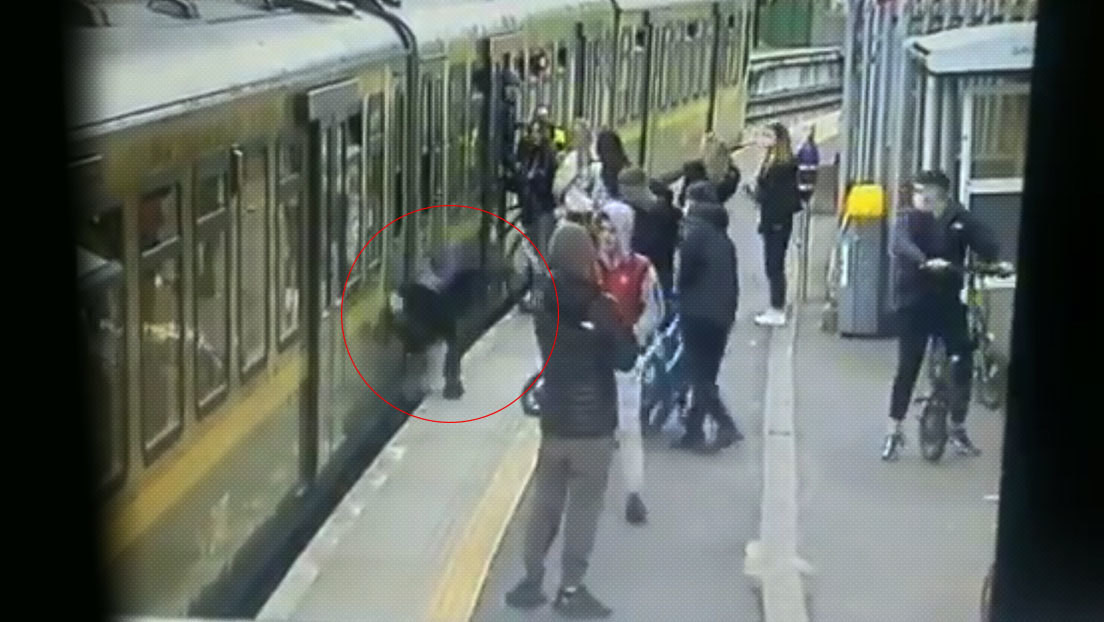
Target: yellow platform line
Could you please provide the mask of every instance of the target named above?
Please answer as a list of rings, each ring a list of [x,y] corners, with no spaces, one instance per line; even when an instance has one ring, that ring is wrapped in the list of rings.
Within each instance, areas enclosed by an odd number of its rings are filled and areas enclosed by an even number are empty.
[[[515,514],[535,467],[540,440],[538,434],[528,434],[515,440],[505,454],[498,468],[471,517],[463,533],[451,552],[430,603],[426,619],[434,621],[467,622],[473,614],[488,575],[492,561],[508,526]]]

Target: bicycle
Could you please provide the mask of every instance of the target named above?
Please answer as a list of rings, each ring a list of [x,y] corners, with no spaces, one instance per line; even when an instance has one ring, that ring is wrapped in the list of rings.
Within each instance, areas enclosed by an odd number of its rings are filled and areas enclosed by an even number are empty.
[[[979,281],[982,275],[975,271],[968,275],[967,299],[968,319],[974,351],[972,373],[975,383],[978,401],[989,410],[996,411],[1002,409],[1006,391],[1005,383],[1007,368],[1006,361],[994,349],[995,336],[989,329],[990,310],[987,297],[980,286]]]
[[[643,433],[648,436],[656,435],[666,424],[672,413],[676,413],[680,421],[685,421],[688,403],[689,383],[685,380],[684,365],[684,347],[681,340],[678,312],[671,311],[655,335],[642,357],[640,416]],[[667,297],[668,305],[675,305],[674,294]]]
[[[942,339],[936,338],[932,346],[928,360],[928,371],[931,390],[929,395],[916,398],[915,402],[925,404],[920,416],[919,434],[921,454],[930,462],[938,462],[942,457],[949,437],[947,419],[950,408],[951,370],[957,361],[956,355],[948,358],[945,345]],[[1011,272],[998,265],[977,264],[964,267],[949,265],[947,269],[969,275],[967,287],[968,318],[976,315],[974,322],[980,321],[980,325],[984,327],[985,315],[968,309],[979,306],[975,302],[983,299],[973,293],[977,291],[976,276],[1010,276]]]
[[[981,598],[981,622],[991,622],[992,608],[992,595],[995,576],[995,561],[990,567],[983,582]],[[988,499],[994,503],[999,503],[999,495],[993,495]]]

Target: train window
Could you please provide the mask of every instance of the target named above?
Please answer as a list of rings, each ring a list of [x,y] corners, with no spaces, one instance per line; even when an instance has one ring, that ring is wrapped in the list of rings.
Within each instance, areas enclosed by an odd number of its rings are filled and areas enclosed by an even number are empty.
[[[630,64],[631,60],[632,38],[631,29],[625,28],[621,34],[621,43],[619,50],[617,85],[615,103],[617,124],[625,123],[630,104],[629,99],[631,91],[631,71]]]
[[[139,205],[139,212],[145,228],[140,242],[145,250],[141,260],[139,279],[139,302],[141,333],[141,424],[143,448],[147,462],[152,461],[164,446],[175,438],[182,425],[182,400],[181,375],[184,332],[182,318],[181,263],[179,238],[150,241],[151,236],[170,227],[156,219],[172,213],[174,230],[179,230],[175,217],[179,212],[179,188],[174,184],[157,189],[142,196]]]
[[[266,293],[267,275],[266,238],[267,166],[265,149],[258,147],[245,151],[241,167],[239,224],[238,237],[238,338],[240,345],[240,362],[242,374],[247,374],[255,369],[265,358],[267,342],[267,316]]]
[[[344,233],[345,239],[345,272],[352,265],[361,249],[361,223],[363,219],[363,198],[361,173],[363,152],[363,115],[359,113],[349,119],[345,157],[345,209],[346,225]],[[349,288],[360,281],[364,266],[360,263],[349,277]]]
[[[84,384],[93,426],[99,484],[106,487],[118,482],[124,474],[126,463],[125,341],[124,336],[123,292],[121,278],[121,265],[90,252],[86,248],[78,247],[78,254],[90,258],[99,272],[113,265],[118,266],[120,274],[81,290],[79,312],[83,350],[86,359]]]
[[[195,365],[195,398],[199,413],[204,414],[226,390],[229,380],[229,332],[228,241],[227,220],[228,194],[227,173],[221,172],[199,177],[193,197],[196,225],[194,264],[195,279],[193,303],[196,325],[196,333],[194,345]]]
[[[548,77],[550,66],[550,62],[547,54],[543,48],[538,48],[530,52],[528,64],[530,75],[535,78],[543,79]]]
[[[275,218],[276,222],[277,286],[279,311],[277,315],[279,342],[281,348],[293,337],[299,325],[299,316],[301,249],[301,231],[302,153],[302,145],[296,140],[291,138],[280,141],[277,168],[280,172],[277,189]]]
[[[568,48],[564,45],[561,44],[558,48],[557,53],[557,71],[561,73],[566,73],[569,67],[569,55]]]
[[[141,203],[139,214],[139,238],[141,251],[149,250],[175,239],[179,236],[180,228],[179,221],[180,217],[178,199],[178,192],[175,186],[165,190],[166,194],[163,200],[151,198]]]

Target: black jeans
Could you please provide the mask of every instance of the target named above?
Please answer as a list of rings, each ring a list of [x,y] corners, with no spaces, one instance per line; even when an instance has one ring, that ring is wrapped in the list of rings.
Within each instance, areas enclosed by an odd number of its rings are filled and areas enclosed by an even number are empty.
[[[958,360],[952,365],[952,383],[950,399],[951,418],[954,423],[961,424],[966,419],[971,393],[971,360],[973,348],[968,328],[966,306],[956,299],[946,300],[925,299],[899,311],[899,355],[897,373],[893,385],[890,410],[890,418],[901,421],[906,415],[929,341],[933,338],[942,339],[949,357],[957,356]]]
[[[792,223],[773,225],[765,225],[761,231],[764,247],[765,272],[769,281],[770,293],[770,306],[775,309],[784,309],[786,302],[786,291],[785,258],[792,231]]]
[[[689,377],[693,392],[693,404],[688,414],[686,426],[686,437],[699,439],[704,436],[703,423],[707,414],[713,417],[721,427],[734,428],[735,423],[720,398],[716,380],[732,324],[720,324],[706,319],[683,316],[680,320],[681,335],[686,352]]]

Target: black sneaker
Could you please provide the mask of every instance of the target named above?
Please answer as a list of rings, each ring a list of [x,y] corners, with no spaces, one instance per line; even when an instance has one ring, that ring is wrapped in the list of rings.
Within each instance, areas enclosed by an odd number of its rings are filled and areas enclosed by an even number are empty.
[[[900,448],[905,444],[904,436],[900,431],[895,433],[887,434],[882,454],[882,461],[893,462],[898,461]]]
[[[731,446],[734,443],[744,440],[744,436],[735,425],[718,427],[716,442],[719,447],[724,448]]]
[[[604,605],[593,596],[589,592],[585,586],[580,586],[573,591],[569,592],[561,589],[557,596],[553,606],[561,615],[573,619],[596,619],[607,618],[612,614],[612,610]]]
[[[450,400],[459,400],[464,394],[464,388],[462,383],[458,380],[455,381],[447,382],[442,394],[445,399]]]
[[[647,521],[647,510],[638,493],[633,493],[629,495],[626,507],[626,519],[630,524],[637,525],[644,525]]]
[[[506,594],[505,600],[508,605],[514,608],[525,609],[533,609],[539,607],[548,601],[547,597],[543,592],[539,582],[526,577],[515,588]]]
[[[981,455],[981,450],[974,445],[968,436],[964,428],[958,428],[950,430],[949,439],[959,455],[975,457]]]
[[[679,449],[695,451],[699,451],[707,447],[704,437],[696,435],[684,435],[671,444],[672,449]]]

